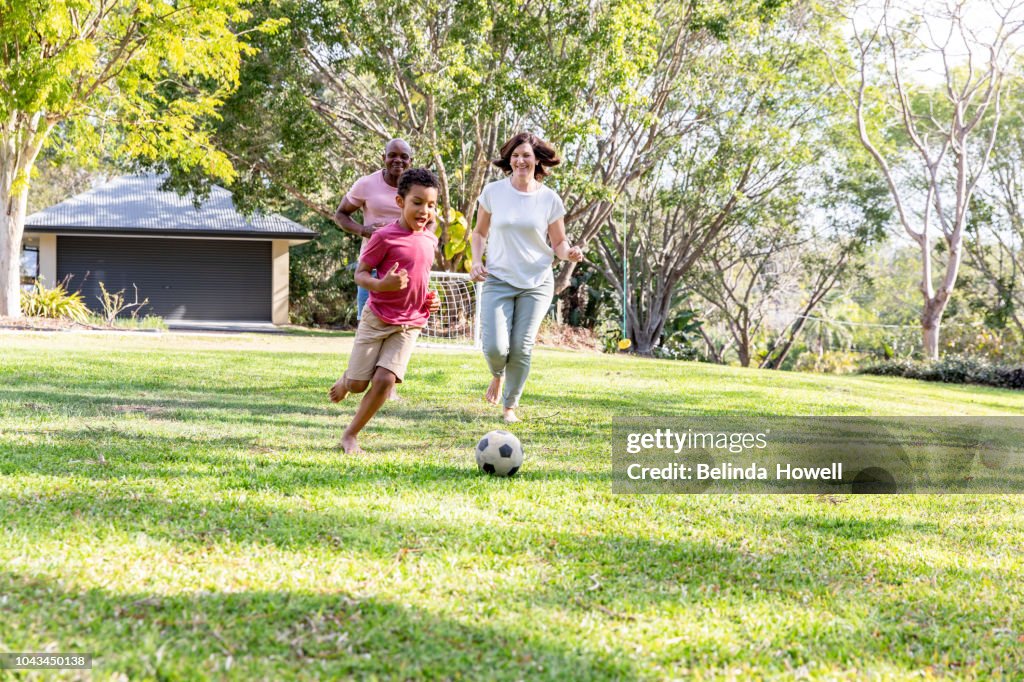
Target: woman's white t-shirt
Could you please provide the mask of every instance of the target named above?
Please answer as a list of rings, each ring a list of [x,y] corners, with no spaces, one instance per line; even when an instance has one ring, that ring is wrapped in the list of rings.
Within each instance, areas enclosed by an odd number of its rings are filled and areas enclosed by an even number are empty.
[[[538,287],[548,278],[554,254],[548,243],[548,225],[565,215],[564,204],[556,192],[544,186],[532,192],[522,192],[513,188],[510,178],[486,184],[478,202],[491,216],[487,245],[486,269],[488,273],[516,287],[525,289]]]

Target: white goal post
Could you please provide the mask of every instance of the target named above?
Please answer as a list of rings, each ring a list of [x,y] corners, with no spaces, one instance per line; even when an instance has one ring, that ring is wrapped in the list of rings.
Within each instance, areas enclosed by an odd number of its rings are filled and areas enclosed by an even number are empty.
[[[472,281],[467,273],[431,271],[430,275],[429,288],[435,291],[440,299],[441,307],[438,312],[430,316],[420,335],[419,343],[423,345],[458,348],[481,348],[480,324],[481,284]]]

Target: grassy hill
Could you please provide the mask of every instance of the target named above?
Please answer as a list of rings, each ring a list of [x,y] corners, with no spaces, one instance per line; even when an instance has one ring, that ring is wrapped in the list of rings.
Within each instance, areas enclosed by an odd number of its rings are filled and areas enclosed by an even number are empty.
[[[898,415],[1024,414],[1024,394],[979,387],[946,386],[875,377],[831,377],[549,351],[537,352],[516,432],[529,457],[520,476],[506,480],[479,475],[470,448],[483,433],[499,426],[498,411],[481,400],[487,379],[483,359],[475,353],[418,350],[398,403],[389,403],[360,439],[367,455],[345,456],[336,445],[355,404],[330,405],[325,392],[344,366],[349,339],[304,337],[0,333],[0,651],[93,652],[96,679],[325,679],[338,677],[516,679],[810,678],[829,679],[1014,678],[1024,666],[1024,512],[1014,496],[624,496],[610,493],[610,424],[613,416],[712,414]]]

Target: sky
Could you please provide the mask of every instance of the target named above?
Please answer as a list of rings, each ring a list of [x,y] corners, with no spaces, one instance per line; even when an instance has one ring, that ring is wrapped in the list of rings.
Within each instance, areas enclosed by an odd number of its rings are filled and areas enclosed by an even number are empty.
[[[889,21],[919,16],[924,20],[917,35],[927,53],[911,62],[908,72],[910,79],[922,84],[935,85],[943,83],[945,70],[940,51],[944,47],[950,63],[956,66],[965,65],[973,51],[975,62],[988,60],[987,45],[991,43],[1001,22],[1000,16],[1006,13],[1008,25],[1024,26],[1024,0],[871,0],[862,0],[853,15],[850,30],[863,31],[877,25],[883,15],[882,10],[885,5],[890,6]],[[949,16],[958,6],[962,8],[964,32],[954,31]],[[1020,50],[1024,45],[1024,29],[1020,29],[1011,44],[1013,49]]]

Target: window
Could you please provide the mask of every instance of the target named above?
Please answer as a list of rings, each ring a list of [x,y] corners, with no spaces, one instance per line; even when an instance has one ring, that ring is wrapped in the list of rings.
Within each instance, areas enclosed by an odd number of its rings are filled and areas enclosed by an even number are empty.
[[[22,251],[21,256],[21,283],[23,287],[31,287],[35,282],[39,276],[39,250],[38,246],[25,246]]]

